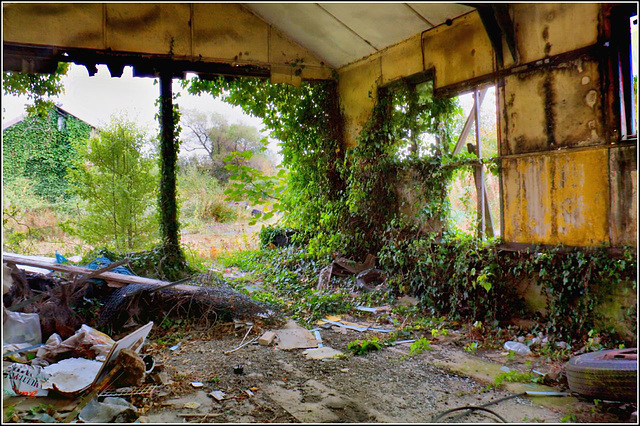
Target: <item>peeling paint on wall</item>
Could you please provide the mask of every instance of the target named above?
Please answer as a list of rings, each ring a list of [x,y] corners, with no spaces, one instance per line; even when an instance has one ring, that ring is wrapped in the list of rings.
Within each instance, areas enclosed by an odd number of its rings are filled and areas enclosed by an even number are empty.
[[[598,149],[557,152],[541,155],[502,160],[503,170],[505,232],[505,241],[528,243],[551,244],[561,244],[580,246],[592,246],[609,241],[608,232],[609,194],[608,169],[600,166],[607,163],[608,147]]]

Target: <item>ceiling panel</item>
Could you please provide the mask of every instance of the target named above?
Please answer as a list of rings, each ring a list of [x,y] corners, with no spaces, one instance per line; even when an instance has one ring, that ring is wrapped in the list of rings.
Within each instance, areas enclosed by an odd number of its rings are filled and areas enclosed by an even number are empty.
[[[272,3],[252,3],[243,5],[252,10],[266,21],[276,27],[291,39],[318,56],[334,67],[338,67],[374,53],[376,51],[359,37],[350,31],[328,14],[316,4],[312,3],[299,4],[291,3],[280,4]]]
[[[379,50],[406,39],[431,27],[410,8],[406,4],[390,3],[357,4],[341,3],[320,3],[320,5],[351,29]]]
[[[475,9],[473,7],[452,3],[408,3],[409,5],[435,26],[443,23],[448,19],[453,19]]]
[[[254,3],[242,4],[267,22],[277,28],[289,38],[316,55],[330,65],[338,68],[363,58],[421,32],[471,11],[473,7],[450,3],[373,3]]]

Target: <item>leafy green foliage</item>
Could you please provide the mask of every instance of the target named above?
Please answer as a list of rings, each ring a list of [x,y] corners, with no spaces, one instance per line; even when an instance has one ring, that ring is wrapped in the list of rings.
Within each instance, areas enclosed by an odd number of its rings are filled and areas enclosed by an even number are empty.
[[[532,373],[528,372],[523,373],[515,370],[501,373],[495,377],[494,382],[496,386],[503,384],[503,382],[513,382],[528,383],[534,381],[534,377]]]
[[[431,341],[423,337],[410,344],[410,350],[409,355],[416,355],[421,353],[426,350],[431,350]]]
[[[351,342],[347,345],[347,349],[356,355],[364,355],[368,353],[368,352],[380,350],[383,346],[383,344],[377,337],[373,337],[370,339],[356,340]]]
[[[96,136],[83,143],[76,144],[79,157],[69,171],[69,177],[73,183],[75,192],[84,202],[83,208],[85,212],[77,217],[78,233],[86,241],[95,245],[111,246],[117,249],[132,249],[141,247],[154,239],[157,222],[153,200],[156,194],[157,178],[153,170],[155,159],[151,154],[143,154],[148,137],[134,123],[122,118],[114,118],[111,123]]]
[[[46,117],[47,113],[54,105],[52,101],[47,98],[50,96],[54,96],[64,92],[64,88],[61,80],[67,73],[70,65],[69,63],[59,62],[55,71],[50,74],[32,74],[16,72],[3,72],[3,86],[5,95],[25,95],[33,102],[27,105],[26,109],[29,115],[37,114],[42,117]]]

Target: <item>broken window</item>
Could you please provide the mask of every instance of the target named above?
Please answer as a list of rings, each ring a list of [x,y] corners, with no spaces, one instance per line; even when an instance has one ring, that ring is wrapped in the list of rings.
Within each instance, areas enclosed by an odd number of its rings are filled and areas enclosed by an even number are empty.
[[[618,117],[618,128],[620,132],[620,139],[625,140],[637,138],[637,118],[636,114],[637,102],[637,13],[634,4],[615,6],[611,12],[611,37],[610,46],[612,50],[614,64],[613,77],[616,84],[616,90],[615,97],[619,106]]]
[[[430,156],[437,156],[450,151],[448,135],[455,126],[456,122],[451,122],[450,117],[462,114],[458,104],[447,99],[440,99],[433,96],[433,79],[414,83],[410,82],[400,86],[391,86],[389,92],[391,102],[393,129],[397,146],[396,154],[398,159],[405,159],[411,156],[422,158]]]
[[[475,164],[470,168],[458,168],[449,188],[450,208],[448,222],[451,229],[466,234],[476,234],[482,237],[493,237],[500,236],[501,223],[499,179],[498,168],[493,162],[488,165]],[[466,119],[459,124],[454,135],[456,143],[452,153],[456,157],[478,158],[482,160],[496,159],[498,155],[498,139],[495,90],[495,85],[474,88],[472,92],[459,95],[458,100],[464,112]]]

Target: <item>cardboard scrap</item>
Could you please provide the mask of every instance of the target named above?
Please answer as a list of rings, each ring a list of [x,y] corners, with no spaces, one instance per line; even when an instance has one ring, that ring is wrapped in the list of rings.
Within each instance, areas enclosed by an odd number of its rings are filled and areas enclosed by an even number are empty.
[[[300,326],[293,321],[288,321],[284,328],[275,331],[277,338],[277,348],[284,350],[314,348],[318,347],[318,342],[313,334],[308,330]]]
[[[220,401],[224,400],[225,394],[225,392],[221,391],[213,391],[208,394],[218,401]]]

